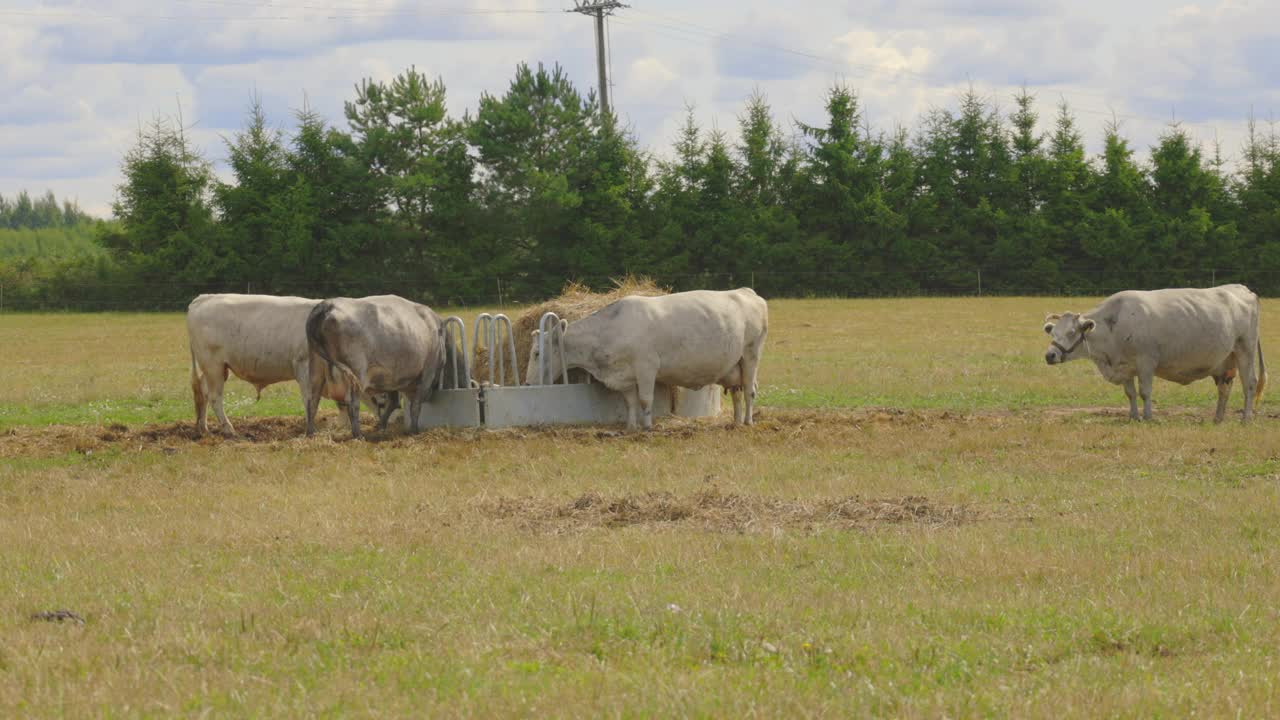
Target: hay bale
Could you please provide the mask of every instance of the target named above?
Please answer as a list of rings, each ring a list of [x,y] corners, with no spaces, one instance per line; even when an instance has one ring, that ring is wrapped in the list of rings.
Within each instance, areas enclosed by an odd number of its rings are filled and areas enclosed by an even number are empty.
[[[563,319],[572,322],[583,318],[603,308],[617,300],[630,295],[657,296],[668,294],[669,290],[660,287],[647,277],[628,276],[613,280],[614,287],[606,292],[596,293],[586,286],[576,282],[566,284],[559,296],[532,307],[513,320],[513,331],[517,359],[516,368],[522,384],[532,344],[532,332],[537,329],[541,317],[548,312],[554,312]],[[472,366],[472,377],[481,381],[488,381],[488,349],[482,347],[477,350]]]

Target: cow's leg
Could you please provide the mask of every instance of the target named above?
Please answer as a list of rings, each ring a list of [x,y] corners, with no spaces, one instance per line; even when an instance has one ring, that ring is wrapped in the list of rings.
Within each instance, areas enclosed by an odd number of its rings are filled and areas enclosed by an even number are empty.
[[[741,424],[743,420],[743,395],[742,388],[738,386],[731,386],[729,389],[733,404],[733,422],[736,424]]]
[[[304,413],[304,429],[308,426],[311,418],[310,413],[311,380],[309,368],[306,362],[294,364],[295,380],[299,387],[300,393],[300,397]]]
[[[362,439],[362,434],[360,423],[360,390],[353,385],[355,384],[349,384],[347,390],[347,396],[346,398],[348,415],[352,430],[352,435],[353,439]]]
[[[639,420],[642,427],[646,430],[651,430],[653,426],[653,406],[656,384],[656,362],[652,368],[643,366],[637,367],[635,375],[640,416]]]
[[[1139,415],[1137,401],[1137,390],[1134,379],[1132,377],[1124,382],[1124,389],[1129,402],[1129,416],[1131,420],[1139,420]]]
[[[409,430],[410,434],[416,434],[421,431],[420,417],[423,406],[427,400],[430,392],[430,386],[424,386],[420,384],[418,389],[407,395],[408,406],[406,410],[410,415],[409,420]]]
[[[638,389],[636,385],[632,385],[624,390],[622,394],[628,410],[627,429],[632,431],[638,427],[637,420],[640,403]]]
[[[193,362],[191,378],[191,384],[195,409],[196,423],[196,431],[200,437],[208,434],[207,416],[208,402],[207,389],[203,371],[198,371]]]
[[[749,347],[741,360],[742,388],[745,398],[745,415],[742,422],[746,425],[752,425],[754,421],[754,403],[756,398],[758,369],[761,351],[761,347]]]
[[[307,391],[304,395],[306,422],[306,436],[314,435],[316,428],[316,419],[325,384],[325,370],[322,362],[308,362],[308,375]]]
[[[1216,423],[1221,423],[1224,419],[1231,391],[1232,379],[1229,375],[1220,375],[1213,378],[1218,391],[1218,399],[1214,421]]]
[[[224,366],[217,372],[206,375],[209,391],[209,400],[215,414],[219,421],[220,431],[227,435],[235,435],[235,430],[225,413],[223,403],[224,388],[228,375],[228,368]]]
[[[385,403],[380,410],[378,428],[381,431],[387,429],[390,418],[394,411],[400,407],[399,394],[396,390],[385,394]],[[411,420],[411,430],[416,433],[416,415]],[[410,407],[412,408],[416,394],[410,396],[409,401]]]
[[[1248,422],[1252,419],[1254,402],[1257,385],[1257,372],[1255,356],[1257,341],[1251,343],[1237,343],[1237,349],[1235,354],[1237,371],[1242,380],[1242,390],[1244,394],[1244,405],[1243,422]]]
[[[1140,360],[1138,364],[1139,386],[1140,395],[1143,401],[1143,419],[1148,421],[1152,419],[1152,395],[1154,375],[1154,363],[1150,361],[1144,361]]]
[[[648,382],[640,381],[637,387],[640,413],[641,413],[640,421],[644,430],[651,430],[653,426],[653,406],[655,390],[655,384],[652,380]]]

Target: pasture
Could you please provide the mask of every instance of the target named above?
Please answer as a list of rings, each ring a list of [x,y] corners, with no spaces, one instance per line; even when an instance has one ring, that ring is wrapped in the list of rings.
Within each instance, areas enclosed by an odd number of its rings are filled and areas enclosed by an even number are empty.
[[[243,438],[193,440],[187,349],[182,315],[0,315],[0,716],[104,715],[559,716],[1018,716],[1277,715],[1280,650],[1280,406],[1265,397],[1257,423],[1241,427],[1237,386],[1228,423],[1211,424],[1215,392],[1210,380],[1184,387],[1156,381],[1156,421],[1130,424],[1123,391],[1102,381],[1088,361],[1048,368],[1043,313],[1092,307],[1080,298],[771,301],[757,426],[665,418],[647,435],[600,428],[371,434],[371,442],[351,442],[330,402],[318,437],[304,439],[296,386],[277,384],[256,401],[249,385],[232,382],[227,407]],[[1280,306],[1264,300],[1263,346],[1280,358]],[[65,608],[81,614],[86,623],[32,621],[31,614]]]

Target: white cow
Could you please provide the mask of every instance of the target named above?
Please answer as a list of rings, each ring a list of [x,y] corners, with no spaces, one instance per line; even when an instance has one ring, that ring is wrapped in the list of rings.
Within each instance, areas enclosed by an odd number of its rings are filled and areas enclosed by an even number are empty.
[[[652,428],[652,406],[656,384],[695,389],[718,383],[733,394],[735,422],[752,425],[758,368],[768,329],[768,304],[748,287],[730,291],[693,291],[655,297],[627,296],[576,322],[561,324],[564,365],[585,370],[608,388],[623,395],[629,410],[628,428],[636,428],[638,415],[645,429]],[[528,383],[538,383],[539,333],[534,330],[534,341],[525,377]],[[563,375],[559,354],[548,351],[553,377]]]
[[[393,295],[358,298],[336,298],[320,302],[309,314],[305,323],[310,365],[311,393],[307,406],[307,435],[313,434],[315,412],[323,385],[339,382],[345,387],[353,437],[361,437],[358,415],[358,400],[366,392],[394,392],[407,394],[410,432],[418,432],[420,409],[453,366],[455,346],[446,342],[443,320],[428,307]]]
[[[190,303],[186,317],[191,357],[191,383],[195,405],[197,432],[202,435],[208,433],[207,408],[211,403],[223,434],[234,434],[234,428],[225,415],[223,404],[224,385],[229,372],[254,385],[259,395],[264,387],[293,379],[300,387],[304,410],[311,390],[308,362],[309,354],[305,331],[306,317],[320,301],[306,298],[231,294],[202,294]],[[369,404],[377,406],[382,426],[398,404],[398,397],[377,396]],[[325,396],[340,401],[345,399],[346,391],[339,383],[325,389]]]
[[[1248,422],[1266,384],[1266,374],[1259,334],[1260,307],[1257,296],[1243,285],[1236,284],[1204,289],[1169,289],[1150,291],[1122,291],[1111,296],[1085,314],[1068,313],[1047,315],[1044,330],[1053,339],[1044,359],[1051,365],[1087,357],[1093,361],[1104,378],[1115,384],[1123,384],[1130,403],[1130,418],[1138,420],[1137,397],[1140,393],[1144,402],[1143,419],[1152,417],[1151,391],[1154,376],[1184,384],[1212,376],[1218,388],[1217,423],[1223,420],[1233,378],[1239,373],[1245,394],[1243,419]]]

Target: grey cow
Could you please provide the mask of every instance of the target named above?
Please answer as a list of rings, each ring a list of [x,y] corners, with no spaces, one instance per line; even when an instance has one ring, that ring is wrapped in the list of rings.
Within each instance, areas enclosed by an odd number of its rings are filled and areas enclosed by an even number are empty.
[[[197,432],[201,435],[207,434],[207,408],[211,405],[224,434],[234,434],[234,428],[222,408],[224,384],[232,373],[255,386],[258,392],[275,383],[294,380],[299,384],[304,408],[312,391],[309,379],[308,345],[303,326],[309,314],[320,301],[306,298],[231,294],[204,294],[190,302],[186,319],[191,357],[191,384],[195,405]],[[395,395],[372,394],[364,396],[364,401],[379,413],[379,427],[385,427],[390,415],[400,405]],[[331,382],[322,391],[325,396],[337,400],[341,407],[347,391],[338,382]]]
[[[411,432],[418,432],[420,406],[429,399],[454,348],[446,345],[442,319],[430,308],[393,295],[358,298],[336,298],[321,302],[308,315],[305,330],[310,352],[310,395],[307,406],[307,435],[315,432],[315,415],[324,385],[336,380],[347,389],[347,403],[353,438],[361,437],[357,406],[363,392],[400,392],[407,398]]]
[[[1130,418],[1138,419],[1137,396],[1143,397],[1143,419],[1152,419],[1152,383],[1155,376],[1185,385],[1205,377],[1212,377],[1218,388],[1218,400],[1215,422],[1223,421],[1233,379],[1239,374],[1245,394],[1243,420],[1249,421],[1267,380],[1259,333],[1260,306],[1257,296],[1244,285],[1234,284],[1211,288],[1166,289],[1151,291],[1125,291],[1114,294],[1085,314],[1068,313],[1047,315],[1043,330],[1053,338],[1044,358],[1050,366],[1081,358],[1092,359],[1103,377],[1111,383],[1123,385],[1130,404]]]

